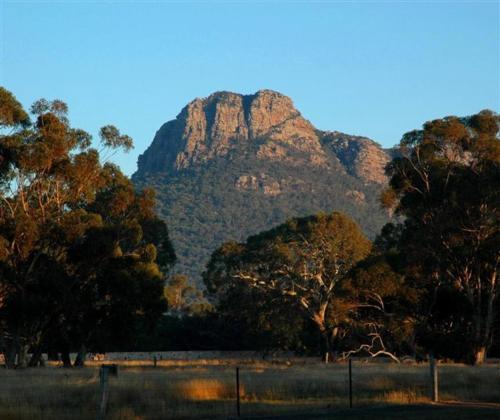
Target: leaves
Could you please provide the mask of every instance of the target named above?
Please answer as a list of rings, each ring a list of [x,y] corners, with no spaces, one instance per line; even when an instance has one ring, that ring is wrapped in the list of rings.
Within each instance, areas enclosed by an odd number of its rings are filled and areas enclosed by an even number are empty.
[[[295,218],[266,232],[248,238],[245,244],[227,243],[214,253],[203,276],[207,289],[225,304],[225,311],[232,307],[237,312],[241,301],[250,296],[258,296],[267,303],[278,307],[291,305],[308,320],[315,324],[330,346],[343,317],[344,310],[337,296],[340,285],[355,264],[367,256],[372,245],[352,219],[340,213],[335,212],[331,214],[320,214],[303,218]],[[274,317],[274,311],[269,316]]]
[[[156,215],[154,198],[148,191],[137,193],[130,180],[113,164],[101,164],[99,152],[91,148],[91,136],[83,130],[70,127],[67,117],[68,108],[64,102],[41,100],[34,103],[31,110],[37,116],[36,123],[28,130],[22,127],[25,115],[13,96],[0,90],[3,124],[14,125],[14,133],[0,136],[1,163],[0,180],[3,188],[0,192],[0,288],[3,307],[0,313],[0,345],[12,344],[13,351],[21,352],[14,344],[21,339],[37,350],[51,342],[71,344],[77,347],[83,344],[104,345],[95,341],[110,338],[119,325],[121,339],[134,328],[125,328],[125,322],[135,323],[139,319],[154,323],[166,308],[162,292],[164,275],[158,264],[167,271],[175,258],[165,224]],[[108,147],[130,149],[133,141],[113,126],[105,126],[101,132],[104,144]],[[108,329],[105,335],[100,328]]]
[[[15,127],[20,126],[27,127],[30,123],[29,116],[24,110],[13,94],[4,88],[0,86],[0,128],[9,127]]]
[[[349,215],[360,225],[367,236],[373,239],[389,218],[386,210],[381,209],[378,198],[381,188],[378,184],[366,184],[350,175],[338,176],[337,172],[329,169],[307,165],[297,166],[282,162],[278,165],[246,154],[238,154],[216,159],[176,173],[151,173],[140,172],[134,175],[133,180],[137,188],[152,187],[156,190],[159,212],[169,224],[170,233],[179,257],[178,270],[199,282],[201,274],[213,251],[229,240],[244,241],[250,235],[269,229],[293,217],[302,217],[324,211],[339,210]],[[236,181],[242,174],[255,174],[266,173],[266,182],[276,181],[285,186],[292,184],[294,188],[284,188],[281,194],[271,196],[259,190],[242,190],[235,186]],[[365,197],[363,202],[356,202],[350,194],[354,191],[362,192]]]
[[[468,334],[471,352],[487,347],[492,339],[492,320],[497,316],[500,288],[496,279],[499,259],[498,255],[499,229],[500,141],[498,137],[500,117],[491,111],[483,111],[468,118],[447,117],[425,123],[423,130],[410,132],[404,136],[400,148],[401,156],[392,160],[387,169],[390,176],[390,186],[381,199],[406,218],[398,246],[404,258],[405,271],[428,288],[427,302],[422,301],[422,314],[421,324],[426,331],[431,324],[445,332],[451,322],[462,332]],[[444,288],[450,288],[466,299],[474,310],[469,314],[449,314],[449,318],[433,316],[440,310],[437,298]],[[433,323],[437,318],[441,324]]]
[[[108,125],[101,128],[99,133],[103,146],[114,149],[121,148],[126,152],[133,148],[133,141],[130,136],[125,135],[121,135],[120,131],[116,127],[112,125]]]

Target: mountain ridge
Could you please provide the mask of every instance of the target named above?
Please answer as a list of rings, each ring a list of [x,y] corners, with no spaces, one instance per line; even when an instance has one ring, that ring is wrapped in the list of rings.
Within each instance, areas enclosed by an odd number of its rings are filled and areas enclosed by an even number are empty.
[[[317,130],[294,106],[292,100],[279,92],[263,89],[249,96],[225,91],[216,92],[205,98],[196,98],[185,106],[175,119],[164,123],[156,133],[152,143],[138,159],[138,170],[132,177],[138,187],[151,186],[158,192],[159,210],[170,226],[172,238],[179,254],[179,270],[198,278],[203,266],[211,252],[225,240],[241,240],[288,218],[324,211],[341,210],[353,216],[371,238],[389,216],[378,207],[378,196],[387,180],[383,169],[390,158],[389,153],[368,137],[354,136],[336,131]]]

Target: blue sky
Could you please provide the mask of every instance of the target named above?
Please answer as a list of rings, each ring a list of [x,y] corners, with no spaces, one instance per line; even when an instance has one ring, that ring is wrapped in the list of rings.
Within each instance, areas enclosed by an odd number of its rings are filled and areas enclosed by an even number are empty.
[[[128,175],[135,171],[137,157],[149,144],[161,124],[175,117],[183,106],[195,97],[204,97],[217,90],[251,93],[263,88],[275,89],[291,97],[300,111],[318,128],[369,136],[385,146],[396,144],[403,133],[419,126],[425,121],[447,115],[467,115],[485,108],[499,110],[499,45],[499,2],[303,2],[270,1],[264,2],[84,2],[27,2],[3,1],[0,5],[1,18],[0,83],[15,94],[26,107],[40,97],[64,99],[69,105],[72,124],[95,134],[100,126],[112,123],[135,139],[135,151],[115,158]]]

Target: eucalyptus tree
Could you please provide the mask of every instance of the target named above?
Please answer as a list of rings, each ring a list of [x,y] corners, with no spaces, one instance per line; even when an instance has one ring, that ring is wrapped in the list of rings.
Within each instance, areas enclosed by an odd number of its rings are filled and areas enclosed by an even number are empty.
[[[204,274],[204,280],[208,290],[217,300],[226,301],[226,295],[240,295],[241,300],[254,294],[252,290],[259,291],[260,299],[271,299],[274,303],[275,311],[283,311],[283,307],[301,311],[314,325],[323,338],[326,351],[329,355],[334,352],[337,339],[342,335],[342,327],[354,306],[339,295],[341,284],[355,264],[367,256],[371,248],[371,242],[367,239],[353,220],[343,214],[335,213],[292,219],[273,229],[251,237],[243,244],[231,242],[225,244],[214,253]],[[234,302],[236,311],[242,303]]]
[[[460,312],[446,322],[442,321],[439,328],[443,331],[459,328],[464,337],[463,347],[468,349],[467,359],[472,363],[482,363],[493,340],[493,326],[498,313],[500,289],[498,278],[498,265],[500,257],[499,213],[500,205],[500,165],[499,116],[492,111],[483,111],[468,118],[448,117],[428,122],[422,128],[405,134],[400,144],[398,156],[388,165],[387,171],[390,178],[390,185],[383,195],[383,203],[405,218],[400,246],[410,275],[420,278],[428,287],[429,303],[425,311],[428,315],[422,322],[431,323],[439,309],[436,299],[444,289],[454,292],[456,299],[460,299]]]
[[[70,126],[65,102],[40,100],[31,107],[33,123],[12,94],[1,87],[0,92],[0,250],[0,335],[8,366],[25,366],[28,348],[33,352],[32,364],[38,363],[43,346],[57,336],[59,341],[72,340],[64,350],[66,354],[70,348],[83,348],[100,329],[109,325],[110,320],[124,319],[132,322],[135,317],[156,317],[164,311],[163,278],[159,265],[168,267],[175,258],[165,224],[157,218],[154,209],[154,195],[149,189],[137,193],[131,183],[114,164],[100,161],[102,153],[110,155],[120,149],[127,151],[133,146],[132,139],[113,126],[105,126],[100,130],[101,150],[93,149],[91,136],[83,130]]]

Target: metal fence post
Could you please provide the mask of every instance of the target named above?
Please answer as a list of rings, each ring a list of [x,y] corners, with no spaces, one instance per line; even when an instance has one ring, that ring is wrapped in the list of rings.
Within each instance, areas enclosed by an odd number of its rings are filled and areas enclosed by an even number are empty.
[[[430,371],[432,388],[431,389],[431,401],[435,402],[439,402],[438,385],[438,370],[437,366],[436,361],[433,355],[431,353],[430,358]]]
[[[349,408],[352,408],[353,406],[353,402],[352,383],[352,360],[350,356],[348,360],[349,364]]]
[[[236,403],[237,413],[237,417],[240,417],[240,384],[239,371],[239,367],[236,367]]]

